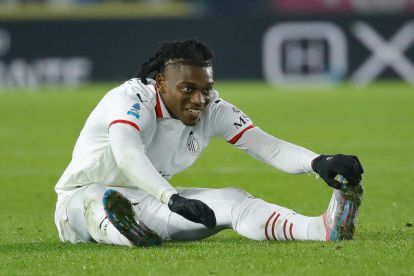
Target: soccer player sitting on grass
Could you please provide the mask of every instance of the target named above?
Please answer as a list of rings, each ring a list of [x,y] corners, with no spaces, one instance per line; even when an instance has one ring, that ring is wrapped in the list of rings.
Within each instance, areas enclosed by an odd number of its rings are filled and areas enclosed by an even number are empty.
[[[110,244],[147,246],[160,244],[162,240],[193,240],[202,239],[229,228],[246,237],[256,240],[317,240],[321,241],[351,239],[354,235],[356,217],[362,196],[361,177],[363,169],[356,156],[344,155],[321,155],[274,137],[253,124],[249,117],[236,107],[222,99],[213,88],[212,54],[206,45],[195,40],[165,42],[152,58],[143,64],[138,76],[128,81],[106,94],[89,116],[75,146],[72,160],[55,187],[58,195],[55,217],[60,239],[74,243],[92,241]],[[197,159],[212,137],[220,137],[257,159],[278,169],[290,173],[300,173],[315,172],[334,189],[327,211],[317,218],[304,216],[284,207],[266,202],[236,188],[214,189],[188,188],[176,189],[167,181],[175,174],[189,167]]]

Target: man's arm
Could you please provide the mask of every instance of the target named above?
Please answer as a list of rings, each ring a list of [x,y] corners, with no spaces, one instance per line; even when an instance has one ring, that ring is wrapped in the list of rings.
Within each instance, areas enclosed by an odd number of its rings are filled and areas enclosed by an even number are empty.
[[[240,110],[234,106],[217,97],[210,106],[209,121],[212,131],[212,136],[216,136],[224,138],[225,140],[248,153],[257,159],[283,171],[290,173],[301,173],[314,171],[330,186],[337,189],[344,188],[344,181],[337,179],[338,175],[342,175],[351,186],[358,185],[361,180],[363,171],[361,164],[356,156],[338,154],[334,155],[319,155],[302,147],[293,144],[274,137],[268,134],[255,126],[250,118]]]
[[[258,127],[254,127],[246,131],[234,144],[236,147],[241,149],[257,159],[274,167],[285,172],[292,173],[298,173],[311,172],[312,170],[311,164],[313,159],[314,159],[320,155],[304,148],[282,140],[274,137],[265,132]]]
[[[117,123],[110,126],[109,131],[110,144],[116,161],[120,170],[139,188],[149,193],[164,203],[167,204],[172,194],[176,194],[177,192],[157,171],[153,166],[151,162],[145,154],[141,136],[138,131],[129,125]]]
[[[235,142],[235,146],[245,151],[257,159],[283,171],[290,173],[299,173],[315,171],[330,187],[337,189],[345,188],[345,183],[353,186],[358,185],[362,179],[362,175],[364,171],[360,162],[356,156],[339,154],[331,155],[319,155],[311,151],[304,148],[276,138],[268,134],[260,129],[256,127],[248,130]],[[345,178],[346,182],[337,178],[338,175],[342,175]]]
[[[110,126],[109,131],[109,137],[111,146],[114,156],[119,168],[136,186],[152,195],[168,206],[171,211],[176,213],[191,221],[202,224],[209,228],[214,228],[216,224],[216,220],[214,212],[204,203],[198,200],[184,198],[178,195],[176,190],[158,173],[145,153],[141,137],[137,129],[128,124],[117,123]]]

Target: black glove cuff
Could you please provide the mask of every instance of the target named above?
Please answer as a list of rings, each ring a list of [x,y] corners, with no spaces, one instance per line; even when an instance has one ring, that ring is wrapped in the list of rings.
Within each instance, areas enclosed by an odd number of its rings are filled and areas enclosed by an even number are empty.
[[[171,194],[170,200],[169,198],[168,204],[167,204],[170,209],[171,207],[174,203],[175,200],[181,197],[182,196],[180,196],[177,194],[173,194],[172,196]]]
[[[319,174],[318,164],[320,160],[326,156],[327,155],[321,155],[312,160],[311,165],[313,171]]]

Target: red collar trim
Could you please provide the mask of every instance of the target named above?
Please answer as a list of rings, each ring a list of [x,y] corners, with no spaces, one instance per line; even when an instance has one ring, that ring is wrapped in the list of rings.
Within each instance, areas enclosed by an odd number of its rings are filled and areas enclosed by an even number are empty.
[[[157,118],[163,118],[164,116],[163,117],[163,112],[162,110],[160,96],[158,92],[156,92],[156,104],[155,109]]]
[[[154,88],[156,95],[155,94],[156,99],[156,103],[155,107],[156,117],[158,118],[167,119],[172,118],[162,99],[160,94],[158,91],[158,90],[155,85],[157,84],[154,84]]]
[[[156,103],[155,110],[157,118],[163,118],[164,116],[163,117],[163,112],[162,110],[160,97],[157,87],[154,85],[156,93]]]

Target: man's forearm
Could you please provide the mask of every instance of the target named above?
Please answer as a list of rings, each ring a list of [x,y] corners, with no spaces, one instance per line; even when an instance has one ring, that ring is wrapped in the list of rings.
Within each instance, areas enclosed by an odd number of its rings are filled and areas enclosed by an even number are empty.
[[[245,132],[235,145],[237,147],[245,151],[257,159],[285,172],[292,173],[303,173],[312,171],[311,161],[319,155],[307,149],[282,140],[274,137],[268,134],[260,129],[256,127]]]
[[[139,188],[149,193],[164,203],[167,204],[171,195],[178,192],[159,174],[145,154],[140,134],[135,129],[128,125],[122,124],[115,124],[110,127],[109,131],[109,135],[111,146],[114,156],[119,168],[126,176],[130,180]]]

